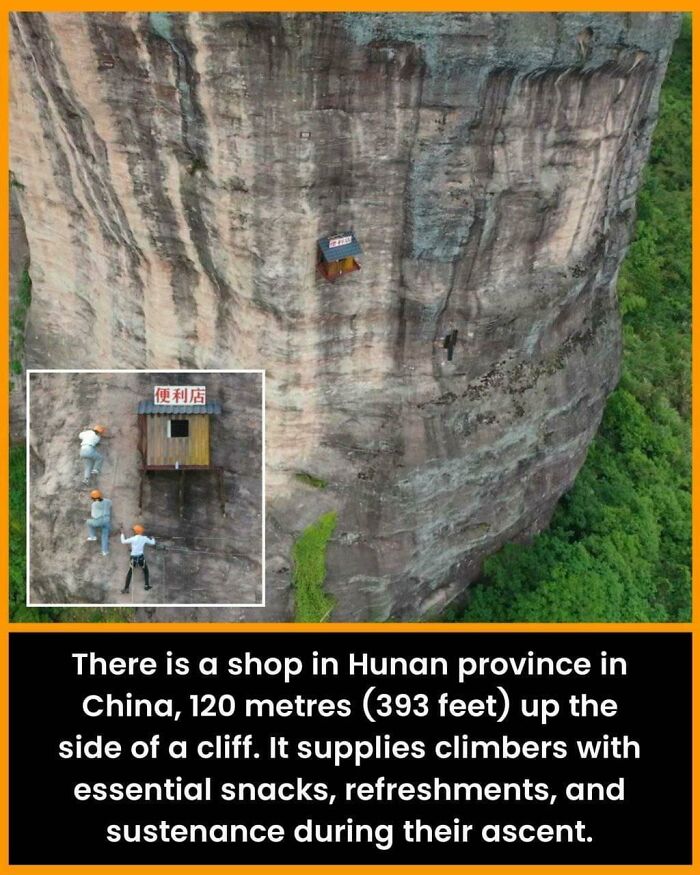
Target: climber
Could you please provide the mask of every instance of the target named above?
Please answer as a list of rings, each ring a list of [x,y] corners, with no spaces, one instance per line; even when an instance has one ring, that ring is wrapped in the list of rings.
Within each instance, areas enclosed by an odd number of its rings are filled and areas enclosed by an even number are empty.
[[[104,426],[97,424],[83,431],[78,435],[81,442],[80,453],[80,458],[84,460],[84,472],[83,483],[88,486],[90,482],[90,476],[100,474],[103,461],[103,456],[97,449],[97,445],[105,434],[106,430]]]
[[[133,569],[139,567],[143,569],[144,579],[144,589],[149,590],[152,588],[149,581],[149,572],[144,553],[144,549],[145,545],[155,546],[155,540],[144,535],[145,530],[143,526],[137,524],[132,527],[135,534],[127,539],[122,530],[121,535],[121,544],[130,544],[131,548],[130,564],[122,594],[129,593]]]
[[[88,529],[88,541],[97,541],[96,534],[98,530],[101,532],[101,547],[103,556],[107,556],[109,552],[109,540],[111,528],[112,501],[104,498],[100,490],[95,489],[89,494],[92,502],[91,511],[91,516],[86,522]]]
[[[443,346],[448,352],[447,360],[452,362],[455,347],[457,342],[458,334],[458,329],[453,329],[449,334],[445,336]]]

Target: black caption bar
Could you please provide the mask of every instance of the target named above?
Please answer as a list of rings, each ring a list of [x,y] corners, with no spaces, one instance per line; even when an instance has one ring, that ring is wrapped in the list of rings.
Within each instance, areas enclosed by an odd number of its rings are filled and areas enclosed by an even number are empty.
[[[125,633],[14,633],[10,634],[11,862],[17,864],[412,863],[509,863],[688,864],[690,860],[691,636],[679,633],[488,633],[452,633]]]

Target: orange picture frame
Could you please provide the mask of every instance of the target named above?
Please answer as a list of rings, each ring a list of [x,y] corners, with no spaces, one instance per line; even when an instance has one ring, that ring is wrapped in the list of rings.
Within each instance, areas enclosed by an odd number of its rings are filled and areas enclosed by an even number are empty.
[[[0,330],[5,350],[0,359],[0,379],[3,419],[0,429],[3,462],[0,468],[0,484],[3,496],[0,506],[0,541],[5,599],[0,614],[0,624],[4,661],[0,675],[0,735],[3,753],[0,762],[2,785],[0,831],[0,872],[31,874],[38,873],[89,871],[90,875],[142,875],[181,873],[267,873],[307,872],[311,866],[235,865],[182,866],[104,865],[85,867],[8,865],[8,683],[7,656],[9,635],[40,631],[59,635],[66,632],[152,632],[156,634],[174,632],[252,632],[264,634],[311,632],[320,635],[361,631],[381,635],[438,632],[449,634],[473,632],[524,634],[532,632],[623,632],[667,632],[700,634],[700,618],[695,604],[697,593],[694,585],[691,623],[648,624],[541,624],[388,623],[378,624],[343,623],[305,624],[281,623],[68,623],[62,624],[10,623],[8,610],[9,524],[9,292],[6,285],[5,304],[0,313]],[[433,0],[428,4],[409,0],[355,0],[351,2],[300,0],[248,0],[238,8],[225,0],[189,0],[151,0],[145,3],[126,0],[116,3],[79,0],[37,0],[31,3],[7,3],[0,28],[0,51],[4,60],[0,106],[0,132],[4,169],[0,215],[3,276],[9,276],[9,143],[8,139],[9,77],[8,14],[15,11],[50,12],[139,12],[144,11],[195,12],[378,12],[694,12],[698,2],[640,2],[636,0],[613,4],[599,0],[520,2],[501,0],[497,3],[476,0],[470,3]],[[527,875],[544,872],[548,875],[570,875],[639,873],[639,866],[537,865],[441,866],[437,858],[434,866],[411,866],[410,872],[476,875]],[[648,875],[673,871],[700,872],[697,850],[700,846],[700,788],[697,765],[700,760],[700,730],[696,729],[693,744],[693,844],[695,862],[689,866],[647,866],[642,870]],[[698,506],[700,499],[698,452],[693,452],[693,542],[692,573],[695,581],[699,560]],[[325,873],[373,873],[385,875],[407,871],[402,865],[339,865],[317,867]],[[693,16],[693,94],[700,94],[700,38],[697,25],[700,18]],[[700,698],[697,691],[700,674],[700,648],[694,648],[693,721],[700,728]],[[692,332],[692,375],[693,397],[700,372],[699,329],[694,320]],[[700,232],[696,218],[699,192],[693,188],[693,249],[700,246]],[[693,101],[693,126],[700,130],[700,101]],[[700,179],[697,145],[693,142],[693,174]],[[693,435],[697,430],[700,406],[694,403],[692,415]],[[693,270],[692,300],[695,305],[697,280]]]

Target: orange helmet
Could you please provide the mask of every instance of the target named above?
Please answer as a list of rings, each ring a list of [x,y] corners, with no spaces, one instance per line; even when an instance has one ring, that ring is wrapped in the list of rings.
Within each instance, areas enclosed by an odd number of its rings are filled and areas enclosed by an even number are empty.
[[[132,527],[134,532],[139,535],[143,534],[145,530],[143,526],[139,524],[137,524]]]
[[[105,426],[98,424],[92,426],[92,430],[96,432],[97,434],[101,434],[105,433],[106,429]]]
[[[101,491],[96,489],[91,491],[90,496],[93,500],[100,499],[103,497]]]

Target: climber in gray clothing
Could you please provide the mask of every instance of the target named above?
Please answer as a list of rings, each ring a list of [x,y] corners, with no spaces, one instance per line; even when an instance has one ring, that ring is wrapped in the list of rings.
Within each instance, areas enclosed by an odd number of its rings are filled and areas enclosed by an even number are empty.
[[[107,556],[109,552],[109,540],[111,528],[112,501],[103,497],[102,493],[98,490],[93,490],[90,494],[92,504],[90,518],[85,521],[88,529],[87,541],[96,541],[98,530],[101,535],[101,547],[103,556]]]

